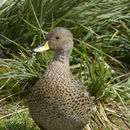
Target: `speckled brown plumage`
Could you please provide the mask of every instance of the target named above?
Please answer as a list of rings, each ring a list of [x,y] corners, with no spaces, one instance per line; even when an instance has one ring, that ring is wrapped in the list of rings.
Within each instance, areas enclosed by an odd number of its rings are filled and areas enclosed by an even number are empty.
[[[82,83],[76,79],[74,79],[71,77],[69,65],[69,57],[72,51],[73,46],[73,42],[72,35],[67,29],[59,27],[57,27],[48,34],[46,39],[44,40],[49,42],[50,49],[55,51],[54,59],[47,69],[43,75],[43,76],[32,88],[31,92],[29,96],[29,110],[31,115],[35,122],[41,129],[42,130],[82,130],[84,127],[88,122],[90,120],[92,108],[92,103],[89,97],[89,95],[86,89]]]

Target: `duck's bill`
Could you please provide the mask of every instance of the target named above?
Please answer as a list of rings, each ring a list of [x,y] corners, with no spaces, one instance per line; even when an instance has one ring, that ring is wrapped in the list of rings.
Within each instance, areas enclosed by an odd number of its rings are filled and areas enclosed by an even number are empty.
[[[42,52],[46,51],[50,49],[48,42],[49,41],[46,41],[44,42],[36,48],[35,47],[32,51],[36,53],[38,52]]]

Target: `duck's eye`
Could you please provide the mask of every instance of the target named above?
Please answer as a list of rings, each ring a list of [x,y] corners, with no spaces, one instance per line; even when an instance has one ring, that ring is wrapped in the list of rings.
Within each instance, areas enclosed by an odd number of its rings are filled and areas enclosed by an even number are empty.
[[[58,35],[57,37],[56,35],[56,39],[59,39]]]

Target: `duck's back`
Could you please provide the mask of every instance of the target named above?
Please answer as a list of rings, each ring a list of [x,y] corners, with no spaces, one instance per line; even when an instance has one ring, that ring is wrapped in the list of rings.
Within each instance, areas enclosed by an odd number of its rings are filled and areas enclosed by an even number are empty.
[[[36,123],[37,124],[44,130],[81,130],[89,120],[90,118],[92,108],[92,104],[89,98],[89,96],[84,86],[78,80],[72,79],[69,71],[68,70],[67,66],[61,63],[56,63],[54,62],[49,66],[47,70],[43,76],[34,86],[29,96],[29,109],[32,116],[32,117]]]

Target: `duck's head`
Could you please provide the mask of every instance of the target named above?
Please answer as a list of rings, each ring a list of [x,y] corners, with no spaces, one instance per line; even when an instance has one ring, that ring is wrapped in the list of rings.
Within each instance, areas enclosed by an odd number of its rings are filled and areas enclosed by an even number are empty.
[[[62,27],[58,27],[54,28],[51,32],[49,32],[46,38],[42,44],[37,47],[38,48],[33,49],[33,52],[41,52],[51,49],[49,50],[53,50],[56,53],[58,54],[63,53],[69,56],[70,56],[71,52],[72,52],[73,44],[73,37],[70,31]]]

